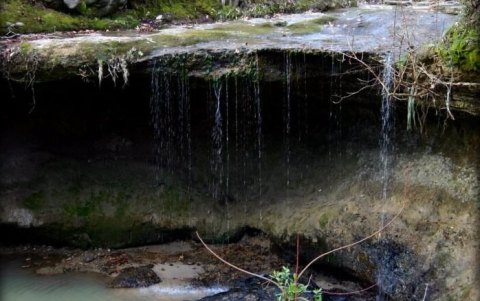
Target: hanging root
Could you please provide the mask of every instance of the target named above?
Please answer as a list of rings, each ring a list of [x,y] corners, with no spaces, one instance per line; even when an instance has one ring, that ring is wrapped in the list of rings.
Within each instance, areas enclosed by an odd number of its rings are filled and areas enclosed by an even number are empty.
[[[99,87],[101,87],[101,85],[103,77],[103,62],[102,60],[98,60],[98,75]]]
[[[411,87],[407,89],[409,90],[408,104],[407,109],[408,107],[407,118],[407,131],[411,131],[412,129],[412,124],[413,122],[413,127],[416,127],[415,120],[415,103],[416,93],[416,89],[415,87]]]
[[[99,86],[101,86],[101,83],[104,78],[110,77],[116,87],[117,79],[121,77],[123,81],[123,88],[128,84],[130,74],[128,67],[129,63],[136,61],[139,57],[143,56],[143,53],[135,48],[131,48],[125,55],[116,56],[118,55],[112,55],[111,58],[104,62],[103,60],[99,59],[98,62],[98,74]],[[107,75],[104,75],[104,64],[106,65],[108,73]]]

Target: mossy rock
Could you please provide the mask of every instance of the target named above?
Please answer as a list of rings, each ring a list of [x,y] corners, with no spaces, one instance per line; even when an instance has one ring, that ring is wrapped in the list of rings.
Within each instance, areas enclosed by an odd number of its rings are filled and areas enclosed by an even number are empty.
[[[480,43],[480,35],[477,29],[459,24],[460,25],[453,26],[448,32],[444,43],[439,46],[438,53],[447,65],[451,65],[456,67],[463,71],[471,71],[480,72],[480,51],[479,47]]]
[[[322,25],[327,24],[334,21],[336,17],[330,16],[323,16],[321,17],[302,22],[293,23],[286,26],[286,27],[290,33],[295,34],[305,34],[312,33],[316,32],[320,30]]]

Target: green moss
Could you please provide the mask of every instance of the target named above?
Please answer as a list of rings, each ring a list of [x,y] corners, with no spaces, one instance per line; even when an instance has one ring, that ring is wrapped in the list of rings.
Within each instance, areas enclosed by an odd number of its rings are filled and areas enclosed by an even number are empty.
[[[322,25],[326,24],[335,20],[335,17],[331,16],[326,16],[322,17],[309,20],[303,22],[299,22],[288,25],[287,28],[291,34],[304,34],[316,32],[320,30]]]
[[[86,62],[99,61],[106,62],[113,58],[124,57],[127,61],[131,61],[124,56],[133,50],[134,48],[136,53],[147,53],[152,50],[153,47],[159,47],[186,46],[198,43],[224,39],[232,36],[232,33],[227,30],[220,30],[216,29],[208,30],[202,30],[192,29],[181,34],[181,35],[166,34],[161,33],[151,36],[147,39],[143,40],[134,40],[126,42],[120,42],[116,41],[100,44],[87,42],[79,43],[78,45],[81,50],[79,59],[83,60]],[[54,67],[56,66],[54,53],[49,60],[51,66]]]
[[[444,60],[447,65],[451,65],[456,67],[463,71],[480,71],[480,52],[479,48],[480,42],[480,37],[478,31],[474,28],[467,27],[462,25],[458,25],[452,27],[447,34],[445,43],[439,46],[438,49],[439,56]]]
[[[138,5],[133,11],[132,9],[130,13],[142,18],[149,17],[155,17],[160,14],[169,14],[171,19],[195,19],[207,15],[215,14],[217,10],[221,9],[220,1],[212,0],[193,0],[195,1],[187,0],[145,0],[142,4]]]
[[[23,56],[30,54],[33,48],[31,44],[27,42],[21,42],[19,46],[21,55],[25,55]]]
[[[33,193],[31,195],[24,199],[23,204],[26,208],[33,210],[38,210],[44,207],[46,203],[46,196],[45,192],[41,191]]]
[[[65,213],[70,217],[84,217],[82,218],[88,217],[95,211],[96,205],[91,199],[84,202],[77,202],[65,205],[64,208]]]
[[[221,25],[213,29],[208,30],[210,31],[214,31],[218,34],[224,33],[224,35],[231,34],[239,34],[248,36],[255,35],[260,35],[269,33],[275,30],[275,25],[269,22],[265,23],[252,25],[251,23],[238,22],[228,23]]]
[[[134,200],[132,200],[132,196],[128,193],[124,191],[119,191],[113,196],[112,201],[112,203],[115,207],[115,212],[114,214],[115,218],[122,218],[126,216],[128,211],[129,205]]]
[[[166,43],[167,42],[173,43],[169,46],[179,45],[177,46],[183,46],[192,45],[201,42],[205,42],[213,40],[217,40],[227,38],[232,35],[227,32],[220,30],[213,29],[211,30],[194,30],[188,31],[178,36],[170,36],[168,35],[159,37]]]
[[[329,215],[330,214],[324,213],[323,212],[318,221],[318,222],[320,226],[320,227],[324,228],[326,227],[328,223],[330,218]]]
[[[167,214],[172,214],[179,217],[183,217],[188,216],[190,208],[190,200],[189,196],[185,193],[170,187],[165,190],[161,195],[161,199],[163,206],[163,211]]]

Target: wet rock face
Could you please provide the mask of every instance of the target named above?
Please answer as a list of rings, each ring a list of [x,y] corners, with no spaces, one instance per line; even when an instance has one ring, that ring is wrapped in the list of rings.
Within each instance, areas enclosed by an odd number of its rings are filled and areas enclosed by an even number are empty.
[[[414,253],[403,245],[399,244],[393,240],[382,239],[371,244],[367,249],[371,260],[378,263],[378,267],[376,273],[376,278],[381,289],[385,293],[391,296],[401,296],[406,299],[422,295],[425,283],[428,281],[423,279],[421,275],[422,271],[418,268],[418,259]],[[404,279],[415,279],[417,282],[407,281]]]
[[[114,278],[109,285],[109,287],[116,288],[132,288],[147,287],[154,284],[161,282],[161,280],[158,276],[152,269],[154,265],[149,265],[145,266],[137,267],[132,267],[126,268],[121,271],[119,275]]]

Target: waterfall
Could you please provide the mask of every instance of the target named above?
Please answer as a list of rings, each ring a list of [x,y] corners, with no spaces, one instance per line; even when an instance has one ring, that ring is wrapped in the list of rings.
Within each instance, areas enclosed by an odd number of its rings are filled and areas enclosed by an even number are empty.
[[[169,75],[163,72],[155,66],[152,70],[152,80],[151,84],[152,90],[152,94],[150,100],[150,109],[151,121],[154,133],[154,153],[155,175],[156,185],[163,185],[166,183],[168,174],[173,168],[173,157],[167,154],[173,149],[172,141],[174,141],[174,129],[172,123],[171,99]]]
[[[215,106],[212,131],[211,135],[212,141],[212,152],[211,169],[213,174],[212,193],[213,198],[218,200],[222,200],[223,190],[223,130],[223,124],[221,107],[221,103],[222,83],[220,79],[216,79],[213,84]]]
[[[285,153],[286,175],[286,181],[287,201],[288,199],[288,191],[290,187],[290,171],[291,149],[290,141],[291,123],[291,77],[292,69],[291,58],[291,54],[287,53],[285,56],[285,81],[286,89],[284,109],[284,133]]]
[[[256,120],[257,148],[257,156],[258,184],[258,192],[260,200],[260,207],[261,209],[263,204],[262,191],[262,116],[261,103],[260,92],[259,69],[259,65],[258,52],[255,57],[255,68],[256,66],[255,75],[255,79],[253,83],[254,89],[254,93],[256,112]],[[260,209],[260,220],[263,220],[262,212]]]
[[[168,73],[163,70],[160,62],[155,62],[152,69],[151,86],[152,91],[150,99],[150,114],[154,140],[154,154],[155,180],[157,185],[165,185],[169,177],[174,174],[185,178],[190,189],[192,166],[191,133],[191,127],[190,106],[188,77],[184,74],[172,73]]]
[[[330,83],[329,87],[330,91],[329,100],[329,109],[328,136],[328,155],[331,160],[337,155],[341,155],[343,150],[341,145],[342,131],[342,101],[336,101],[335,98],[338,93],[342,93],[342,81],[338,80],[339,76],[342,72],[342,60],[338,60],[336,57],[336,53],[332,52],[330,58],[331,62],[330,71]]]
[[[150,99],[150,106],[151,124],[153,128],[154,146],[154,162],[155,172],[154,170],[155,180],[156,184],[160,184],[162,180],[160,165],[161,157],[161,148],[160,119],[160,93],[161,93],[159,81],[159,72],[156,71],[156,62],[152,69],[151,85],[152,93]]]
[[[389,52],[385,54],[384,67],[382,78],[383,83],[381,109],[381,124],[380,139],[379,143],[380,149],[381,179],[382,186],[381,189],[381,198],[383,201],[385,207],[388,195],[388,190],[391,174],[391,165],[393,149],[392,135],[393,135],[394,122],[392,113],[393,109],[390,93],[393,83],[394,70],[393,69],[393,54]],[[381,301],[385,300],[385,296],[383,292],[388,285],[388,270],[386,267],[388,264],[388,257],[385,253],[378,264],[377,275],[377,282],[379,289],[376,299],[377,301]],[[384,227],[386,220],[386,212],[384,207],[381,216],[381,222],[380,227]],[[381,232],[378,237],[381,238]]]
[[[392,154],[393,147],[391,139],[393,127],[393,123],[392,112],[393,108],[391,102],[390,92],[393,84],[393,73],[392,59],[393,55],[388,52],[385,56],[384,68],[382,77],[383,83],[381,110],[381,125],[380,148],[380,159],[382,171],[382,198],[385,202],[387,198],[390,174],[391,152]],[[383,212],[381,224],[383,226],[385,222],[385,213]]]

